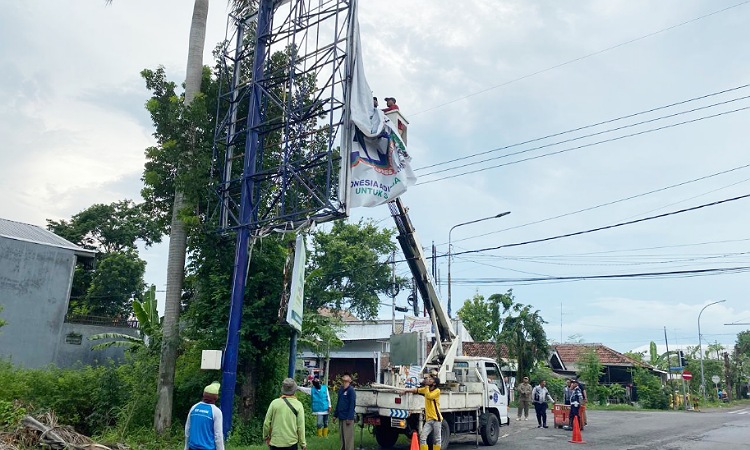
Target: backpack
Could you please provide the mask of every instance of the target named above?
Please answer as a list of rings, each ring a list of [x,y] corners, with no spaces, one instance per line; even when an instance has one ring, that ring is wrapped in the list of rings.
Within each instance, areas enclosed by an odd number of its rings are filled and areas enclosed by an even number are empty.
[[[540,390],[538,389],[534,389],[533,403],[534,402],[539,402],[541,401],[540,396]]]

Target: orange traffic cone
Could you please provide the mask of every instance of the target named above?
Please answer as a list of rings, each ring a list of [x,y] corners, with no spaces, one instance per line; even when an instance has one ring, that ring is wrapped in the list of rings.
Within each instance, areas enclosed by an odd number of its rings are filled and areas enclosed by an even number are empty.
[[[420,450],[419,441],[418,436],[416,431],[414,431],[412,435],[411,443],[410,446],[410,450]]]
[[[583,441],[579,424],[579,419],[577,415],[574,417],[573,426],[572,439],[568,442],[573,443],[585,443],[585,441]]]

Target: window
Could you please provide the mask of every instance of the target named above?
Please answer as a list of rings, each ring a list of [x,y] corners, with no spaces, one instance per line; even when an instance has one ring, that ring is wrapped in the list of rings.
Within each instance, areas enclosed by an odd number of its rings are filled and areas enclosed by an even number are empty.
[[[488,381],[497,385],[499,389],[501,394],[505,393],[504,381],[503,380],[502,375],[498,367],[495,363],[485,362],[485,369]]]

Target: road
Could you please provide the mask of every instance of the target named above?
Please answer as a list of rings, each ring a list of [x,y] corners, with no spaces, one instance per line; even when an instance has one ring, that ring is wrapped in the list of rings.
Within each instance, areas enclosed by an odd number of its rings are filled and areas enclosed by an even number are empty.
[[[750,449],[750,404],[737,407],[707,410],[698,412],[646,411],[589,411],[589,424],[583,431],[582,436],[586,446],[601,449],[621,449],[626,450],[659,449],[669,450]],[[537,428],[536,419],[530,416],[528,421],[518,422],[513,418],[509,427],[501,427],[501,437],[494,448],[521,449],[554,449],[576,447],[576,444],[568,443],[572,432],[553,428],[551,412],[548,416],[548,429]],[[467,450],[474,447],[474,438],[468,436],[452,437],[450,450]]]

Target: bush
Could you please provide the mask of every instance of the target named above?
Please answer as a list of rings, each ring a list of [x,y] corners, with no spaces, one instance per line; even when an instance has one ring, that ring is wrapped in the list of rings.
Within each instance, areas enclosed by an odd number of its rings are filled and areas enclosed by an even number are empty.
[[[638,402],[643,408],[654,409],[667,409],[669,402],[668,392],[662,386],[660,378],[650,373],[647,369],[641,368],[632,369],[634,384],[637,390]]]

